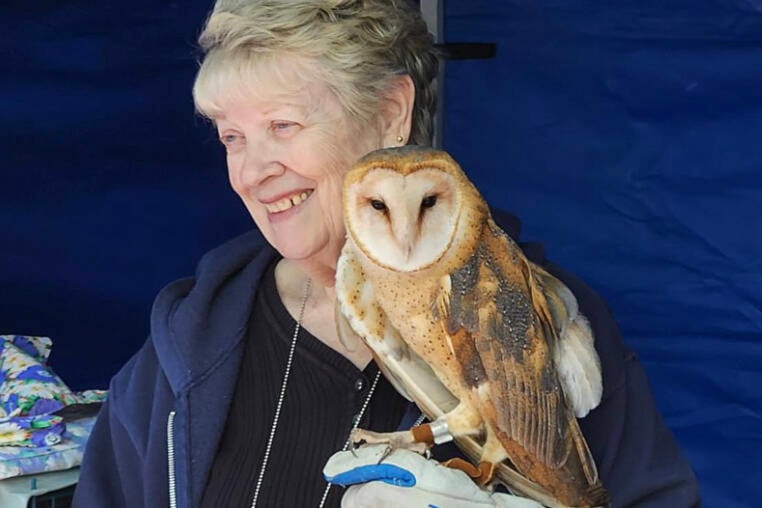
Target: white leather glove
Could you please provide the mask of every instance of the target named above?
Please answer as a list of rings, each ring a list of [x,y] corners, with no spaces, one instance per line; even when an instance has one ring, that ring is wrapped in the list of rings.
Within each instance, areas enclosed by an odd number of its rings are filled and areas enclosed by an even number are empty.
[[[433,460],[426,459],[416,453],[402,449],[394,450],[379,463],[387,450],[387,445],[366,445],[353,451],[338,452],[329,459],[323,470],[324,476],[328,482],[349,487],[342,498],[342,508],[486,508],[490,507],[509,508],[543,508],[533,500],[501,493],[491,493],[477,486],[464,472],[446,467]]]

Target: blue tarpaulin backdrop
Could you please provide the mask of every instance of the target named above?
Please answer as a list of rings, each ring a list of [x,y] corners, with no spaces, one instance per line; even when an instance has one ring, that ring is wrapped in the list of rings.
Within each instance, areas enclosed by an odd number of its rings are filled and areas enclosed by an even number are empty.
[[[652,382],[656,401],[696,469],[706,507],[758,507],[762,493],[762,129],[762,3],[758,0],[499,1],[445,0],[447,41],[496,42],[496,58],[447,63],[444,145],[462,164],[492,204],[515,212],[524,219],[523,238],[543,241],[551,258],[580,275],[607,299],[631,347],[638,352]],[[202,252],[253,226],[227,184],[223,153],[210,126],[194,115],[190,92],[198,56],[194,41],[210,4],[206,1],[60,2],[4,2],[0,13],[0,162],[0,332],[47,335],[54,339],[53,368],[74,388],[106,387],[109,378],[145,340],[152,297],[168,281],[191,273]]]

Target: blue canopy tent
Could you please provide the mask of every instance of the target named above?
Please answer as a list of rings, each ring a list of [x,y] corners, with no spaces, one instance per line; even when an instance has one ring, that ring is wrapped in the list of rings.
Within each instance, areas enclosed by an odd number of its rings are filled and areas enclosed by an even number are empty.
[[[762,306],[762,142],[762,4],[754,0],[573,1],[449,0],[444,5],[442,38],[449,42],[494,42],[494,58],[449,61],[445,70],[442,144],[463,166],[493,206],[510,210],[524,219],[522,238],[544,242],[549,257],[582,277],[607,300],[630,347],[637,352],[650,377],[658,405],[695,468],[706,507],[755,506],[762,493]],[[110,377],[145,340],[152,297],[168,281],[192,273],[201,253],[252,226],[245,210],[228,187],[222,150],[210,125],[194,115],[190,92],[198,55],[194,41],[209,7],[209,1],[102,3],[74,1],[9,2],[0,17],[2,68],[0,214],[0,332],[45,335],[53,338],[52,368],[73,388],[105,388]]]

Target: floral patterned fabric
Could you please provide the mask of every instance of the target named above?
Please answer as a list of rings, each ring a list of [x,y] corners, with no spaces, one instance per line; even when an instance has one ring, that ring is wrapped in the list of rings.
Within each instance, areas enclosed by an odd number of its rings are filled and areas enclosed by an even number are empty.
[[[15,446],[0,446],[0,480],[16,476],[69,469],[81,464],[86,444],[91,432],[96,417],[94,416],[65,423],[65,429],[58,444],[50,446],[31,447]]]
[[[95,416],[68,421],[60,413],[66,413],[65,408],[76,405],[85,405],[102,402],[106,396],[106,391],[94,390],[83,392],[72,392],[46,364],[52,345],[51,338],[17,335],[0,335],[0,478],[18,475],[69,468],[80,464],[85,444]]]

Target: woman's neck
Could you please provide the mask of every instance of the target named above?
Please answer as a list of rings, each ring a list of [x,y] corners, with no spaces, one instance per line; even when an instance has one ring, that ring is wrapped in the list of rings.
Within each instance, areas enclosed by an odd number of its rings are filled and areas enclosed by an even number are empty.
[[[372,357],[369,349],[359,337],[339,337],[336,322],[334,275],[332,270],[330,278],[318,278],[324,271],[305,271],[303,266],[292,260],[282,259],[276,267],[275,276],[278,293],[286,308],[296,321],[305,295],[308,280],[312,280],[310,292],[305,304],[301,325],[314,336],[333,349],[354,363],[358,368],[363,369],[370,361]]]

